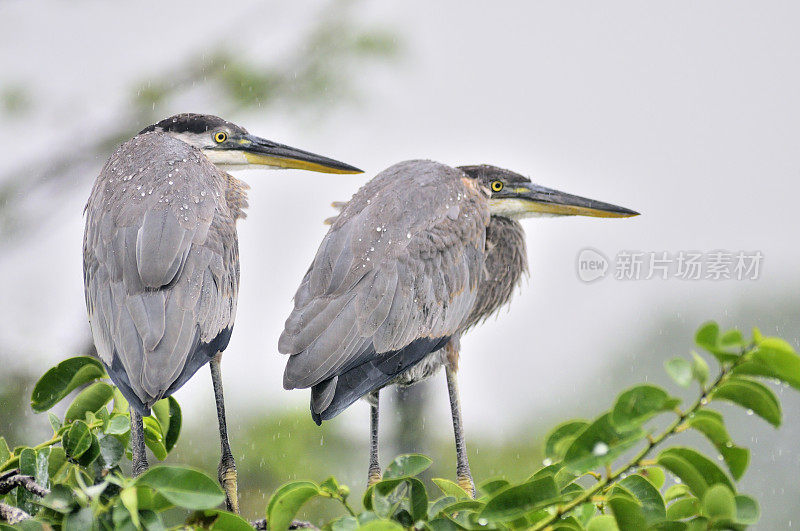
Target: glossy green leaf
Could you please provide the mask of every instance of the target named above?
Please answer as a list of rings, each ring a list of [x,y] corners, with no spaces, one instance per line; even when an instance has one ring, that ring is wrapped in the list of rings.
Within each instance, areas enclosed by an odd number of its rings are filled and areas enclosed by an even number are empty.
[[[796,389],[800,389],[800,358],[790,344],[779,338],[765,338],[751,355],[751,363],[743,365],[737,369],[737,373],[748,373],[776,378],[790,385]]]
[[[314,483],[306,481],[296,481],[284,485],[277,489],[270,499],[267,507],[266,516],[269,528],[273,530],[284,529],[288,529],[289,525],[303,504],[319,494],[319,487]]]
[[[669,396],[667,392],[655,385],[640,385],[624,391],[616,400],[610,419],[613,425],[618,429],[631,429],[641,425],[660,412],[673,410],[680,401]]]
[[[171,396],[167,398],[169,409],[169,427],[167,431],[164,435],[164,444],[167,452],[170,452],[178,441],[182,425],[182,412],[179,404],[174,397]]]
[[[31,399],[31,406],[35,411],[40,412],[48,410],[75,389],[84,384],[106,376],[102,364],[94,358],[82,356],[65,360],[46,372],[34,387]]]
[[[432,482],[437,485],[445,496],[451,496],[458,500],[470,498],[470,495],[456,483],[450,480],[441,478],[433,478]]]
[[[641,469],[638,473],[646,479],[652,484],[659,490],[664,486],[666,478],[663,469],[655,466]]]
[[[64,485],[54,485],[48,495],[37,503],[59,513],[66,514],[70,513],[77,504],[75,497],[71,489]]]
[[[707,362],[700,356],[696,353],[692,351],[692,359],[691,368],[692,376],[702,386],[706,383],[709,377],[710,370]]]
[[[105,436],[99,439],[100,455],[100,464],[102,468],[108,470],[118,465],[125,453],[125,448],[119,440],[112,436]]]
[[[136,479],[136,485],[144,485],[150,487],[177,506],[189,509],[211,509],[223,502],[225,496],[217,482],[198,470],[186,467],[168,466],[155,466]]]
[[[582,420],[572,420],[556,426],[546,437],[545,448],[545,456],[554,461],[561,460],[569,447],[578,435],[582,431],[589,426],[589,422]]]
[[[113,387],[104,382],[94,382],[79,393],[75,398],[67,410],[65,417],[65,422],[70,422],[77,419],[83,419],[87,412],[96,412],[110,401],[113,395]]]
[[[694,497],[688,497],[686,498],[682,498],[676,501],[669,506],[666,513],[669,520],[681,520],[694,517],[700,514],[700,500]]]
[[[736,515],[736,504],[733,492],[724,485],[718,484],[708,489],[703,498],[702,504],[704,515],[713,520],[724,520],[729,521],[734,519]]]
[[[246,520],[235,514],[226,511],[218,510],[206,510],[204,511],[197,511],[190,516],[186,523],[196,528],[209,530],[213,531],[252,531],[253,527]]]
[[[773,392],[761,383],[740,377],[731,377],[717,388],[711,395],[711,400],[724,400],[737,404],[758,415],[775,427],[779,426],[781,422],[781,410],[780,405]]]
[[[662,520],[666,519],[666,511],[664,501],[658,489],[646,478],[638,474],[633,474],[618,482],[619,485],[636,498],[640,505],[639,510],[649,525]]]
[[[143,423],[145,439],[145,443],[149,449],[153,452],[154,456],[159,460],[164,460],[167,456],[167,452],[164,441],[160,423],[153,416],[143,417]]]
[[[687,485],[681,483],[680,483],[669,486],[664,493],[664,498],[665,502],[669,502],[680,498],[685,497],[690,495],[690,490]]]
[[[11,458],[11,451],[4,437],[0,437],[0,464],[3,464]]]
[[[417,454],[407,454],[396,457],[386,468],[383,475],[383,479],[388,479],[415,476],[426,470],[431,466],[432,462],[430,458],[426,456]]]
[[[741,350],[741,334],[736,331],[729,331],[720,336],[718,323],[713,322],[708,322],[700,327],[696,334],[695,339],[697,345],[703,348],[713,355],[721,363],[726,363],[734,361],[739,357],[739,350]]]
[[[682,447],[674,447],[663,451],[657,458],[658,463],[683,481],[696,496],[701,499],[710,485],[722,484],[734,491],[733,484],[725,473],[713,462],[698,452],[690,448]]]
[[[63,424],[61,420],[56,415],[51,412],[48,412],[48,419],[52,428],[54,433],[56,433],[62,428]]]
[[[610,413],[606,413],[600,417],[578,435],[566,451],[564,459],[566,468],[575,474],[580,475],[594,468],[608,464],[612,462],[623,453],[645,437],[645,433],[640,427],[628,430],[619,430],[610,423]]]
[[[613,495],[605,502],[610,507],[618,527],[622,530],[646,529],[647,522],[641,506],[637,501],[625,496],[617,496]]]
[[[371,521],[359,527],[359,531],[396,531],[404,529],[400,524],[391,520],[386,520],[380,519]]]
[[[760,517],[760,512],[758,502],[750,496],[742,495],[735,496],[736,510],[736,514],[735,521],[740,524],[751,525],[757,523]]]
[[[111,435],[122,435],[126,433],[130,430],[130,417],[126,414],[116,414],[110,418],[105,428],[105,433]]]
[[[62,531],[85,531],[91,529],[94,519],[93,511],[89,508],[83,508],[75,512],[70,514],[65,517],[62,524]]]
[[[600,515],[591,519],[586,527],[587,531],[619,531],[615,518],[611,515]]]
[[[69,429],[64,435],[62,441],[63,446],[68,457],[75,459],[79,457],[91,447],[93,437],[86,423],[78,419],[72,423]]]
[[[546,476],[523,484],[510,487],[500,491],[488,500],[478,516],[491,522],[503,522],[514,520],[539,507],[559,498],[560,492],[552,476]]]
[[[684,358],[676,357],[665,362],[664,367],[669,376],[679,385],[683,387],[687,387],[691,384],[692,378],[692,364]]]
[[[121,490],[119,494],[120,500],[129,514],[134,527],[140,528],[138,499],[137,494],[137,489],[134,487],[128,487]]]
[[[374,492],[378,495],[386,497],[400,485],[404,483],[408,486],[409,491],[408,495],[409,505],[409,511],[414,521],[423,519],[427,515],[428,503],[426,489],[420,480],[412,476],[406,476],[388,479],[384,479],[374,485]]]
[[[486,496],[490,496],[496,493],[510,485],[510,482],[504,479],[494,479],[486,481],[478,486],[478,491]]]
[[[76,458],[76,462],[83,467],[87,467],[95,461],[100,455],[100,448],[99,441],[93,433],[90,433],[90,444],[89,448]]]
[[[704,434],[720,453],[734,478],[738,480],[742,477],[749,463],[749,450],[738,446],[732,442],[728,433],[724,426],[722,414],[708,409],[700,409],[686,420],[686,425]]]

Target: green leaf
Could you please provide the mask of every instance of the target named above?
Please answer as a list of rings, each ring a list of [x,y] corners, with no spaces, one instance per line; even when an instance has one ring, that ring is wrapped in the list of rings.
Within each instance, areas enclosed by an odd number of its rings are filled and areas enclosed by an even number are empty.
[[[700,500],[694,497],[688,497],[677,500],[667,508],[667,519],[672,520],[681,520],[694,517],[700,514]]]
[[[11,451],[4,437],[0,437],[0,466],[11,458]]]
[[[708,379],[710,370],[706,361],[700,356],[696,352],[692,352],[692,362],[691,367],[692,377],[699,382],[702,388]]]
[[[215,481],[200,471],[188,467],[166,466],[155,466],[136,479],[135,484],[149,486],[169,501],[177,506],[189,509],[211,509],[223,502],[225,497],[224,493]]]
[[[486,496],[490,496],[496,493],[510,485],[510,482],[504,479],[495,479],[493,480],[489,480],[483,483],[478,486],[478,491]]]
[[[696,335],[695,340],[698,346],[703,348],[713,355],[721,363],[726,363],[734,361],[740,356],[738,352],[741,348],[743,343],[740,332],[733,330],[726,332],[720,337],[718,324],[714,322],[710,322],[701,326]]]
[[[381,519],[377,520],[373,520],[357,528],[361,531],[396,531],[405,529],[401,525],[391,520],[386,520]]]
[[[97,438],[94,434],[90,433],[90,445],[88,449],[75,459],[78,464],[84,467],[88,467],[92,463],[99,457],[100,453],[100,447],[99,442]]]
[[[733,520],[736,514],[736,504],[733,492],[724,485],[719,484],[713,486],[708,489],[703,498],[703,510],[704,514],[713,520]]]
[[[589,426],[589,422],[582,420],[572,420],[561,424],[553,429],[546,438],[545,449],[545,457],[554,461],[561,460],[569,447],[578,435],[582,431]]]
[[[104,430],[106,434],[113,435],[122,435],[126,433],[130,430],[130,417],[126,414],[117,414],[111,417]]]
[[[68,457],[75,459],[79,457],[91,447],[93,437],[86,423],[80,420],[76,420],[71,425],[69,429],[64,435],[62,441],[63,446]]]
[[[60,419],[56,415],[51,412],[48,412],[48,419],[50,423],[54,433],[58,433],[61,428],[63,424]]]
[[[169,406],[169,427],[167,431],[164,435],[164,444],[167,452],[170,452],[174,447],[178,440],[182,425],[182,412],[180,406],[174,397],[171,396],[167,398]]]
[[[790,385],[796,389],[800,389],[800,357],[795,352],[791,345],[779,338],[766,338],[759,344],[750,357],[752,362],[743,364],[737,368],[737,373],[774,377]]]
[[[685,447],[674,447],[663,451],[657,458],[657,463],[668,470],[683,481],[696,496],[702,498],[709,486],[717,484],[722,484],[734,491],[733,484],[725,473],[713,462],[693,449]]]
[[[757,501],[751,497],[744,495],[735,495],[736,511],[735,521],[740,524],[751,525],[757,523],[760,517],[759,507]]]
[[[686,484],[680,483],[668,487],[664,494],[665,502],[669,502],[680,498],[685,497],[690,495],[690,490]]]
[[[203,529],[225,531],[253,531],[253,527],[246,520],[235,514],[226,511],[218,510],[206,510],[204,511],[197,511],[190,516],[186,523],[194,529]]]
[[[664,472],[661,468],[653,466],[641,469],[639,473],[659,490],[664,486],[666,478]]]
[[[115,467],[118,465],[125,453],[125,448],[119,440],[112,436],[105,436],[99,439],[100,455],[100,463],[103,469],[107,470]]]
[[[54,485],[48,495],[37,503],[52,510],[64,514],[69,514],[77,503],[74,497],[72,490],[68,487],[64,485]]]
[[[618,527],[623,530],[646,529],[647,525],[645,517],[641,505],[631,498],[624,496],[611,496],[606,503],[610,507]]]
[[[94,358],[82,356],[68,359],[47,371],[34,386],[31,399],[31,407],[38,412],[46,411],[78,387],[92,381],[106,376],[105,371],[101,363]]]
[[[666,511],[664,501],[656,486],[644,477],[637,474],[633,474],[621,480],[618,484],[635,497],[642,506],[638,509],[643,515],[648,525],[655,523],[666,518]]]
[[[592,518],[586,527],[587,531],[619,531],[615,518],[611,515],[602,515]]]
[[[63,521],[62,528],[63,531],[85,531],[92,528],[94,517],[92,510],[89,508],[83,508],[75,512],[70,514],[65,517]]]
[[[701,409],[695,413],[686,420],[686,425],[704,434],[720,453],[734,478],[738,480],[742,477],[749,463],[749,450],[738,446],[733,443],[723,423],[723,418],[721,414],[713,410]]]
[[[578,435],[566,451],[564,459],[566,468],[575,474],[580,475],[596,467],[612,463],[615,459],[642,439],[646,433],[640,428],[628,430],[618,430],[610,422],[611,413],[605,413]]]
[[[665,362],[664,367],[669,376],[679,385],[683,387],[688,387],[692,380],[692,364],[683,358],[677,357]]]
[[[445,496],[451,496],[458,500],[470,498],[470,495],[456,483],[450,480],[441,478],[433,478],[432,481],[442,491]]]
[[[781,422],[781,410],[779,402],[771,390],[758,382],[740,377],[732,377],[720,385],[710,396],[711,400],[725,400],[737,404],[758,415],[777,428]]]
[[[135,487],[128,487],[121,490],[119,494],[121,502],[128,512],[133,524],[137,529],[140,527],[137,491]]]
[[[67,410],[65,417],[65,422],[70,422],[77,419],[83,419],[87,412],[96,412],[110,401],[113,395],[113,387],[104,382],[94,382],[79,393],[75,398]]]
[[[504,522],[516,519],[537,508],[544,506],[548,503],[559,498],[560,492],[554,480],[550,475],[525,483],[507,488],[499,492],[488,500],[478,517],[493,522]]]
[[[430,467],[432,463],[431,459],[427,456],[416,454],[407,454],[396,457],[387,467],[383,475],[383,479],[388,479],[415,476],[421,473]]]
[[[143,417],[143,423],[145,439],[145,443],[150,449],[158,460],[164,460],[167,456],[167,452],[163,440],[163,436],[160,423],[152,416]]]
[[[660,412],[672,410],[678,405],[679,400],[671,398],[667,392],[657,386],[649,385],[639,385],[623,392],[617,399],[611,414],[610,420],[617,429],[630,429],[641,425]]]
[[[318,486],[312,482],[304,481],[299,481],[285,484],[277,490],[270,499],[268,504],[266,517],[270,530],[282,530],[287,529],[301,507],[304,503],[318,495],[320,491]]]
[[[410,476],[396,478],[384,479],[374,485],[374,490],[375,494],[386,497],[402,483],[406,483],[410,490],[408,498],[409,502],[409,511],[414,521],[423,520],[427,513],[428,505],[426,490],[421,481],[415,477]]]

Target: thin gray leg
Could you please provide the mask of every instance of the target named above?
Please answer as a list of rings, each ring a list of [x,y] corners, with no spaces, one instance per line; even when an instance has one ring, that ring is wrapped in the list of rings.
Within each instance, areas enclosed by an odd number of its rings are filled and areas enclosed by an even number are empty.
[[[475,488],[469,465],[465,440],[463,432],[463,428],[461,411],[456,372],[448,365],[446,365],[446,373],[452,416],[457,458],[457,470],[458,484],[473,497],[475,497]]]
[[[371,436],[370,459],[368,477],[368,487],[380,481],[382,476],[378,456],[379,430],[379,389],[372,393],[373,404],[371,404]]]
[[[148,469],[148,465],[146,453],[143,424],[142,416],[134,409],[130,407],[130,420],[131,424],[130,435],[130,440],[132,456],[132,474],[135,478],[140,475]]]
[[[220,366],[221,357],[218,353],[210,362],[210,366],[218,419],[221,449],[221,460],[218,469],[218,479],[226,493],[226,505],[228,510],[239,514],[237,474],[234,457],[231,451],[228,438],[224,400]]]

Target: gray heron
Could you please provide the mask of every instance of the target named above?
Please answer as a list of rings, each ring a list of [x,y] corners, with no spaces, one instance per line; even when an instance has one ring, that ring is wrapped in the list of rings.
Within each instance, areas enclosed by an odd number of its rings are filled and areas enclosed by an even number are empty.
[[[378,460],[378,398],[380,389],[390,384],[409,385],[433,375],[444,365],[449,393],[455,439],[459,485],[474,496],[475,492],[467,457],[456,377],[460,337],[506,304],[527,268],[525,240],[520,218],[536,216],[586,216],[616,218],[638,215],[632,210],[542,187],[515,172],[488,165],[452,167],[434,162],[417,160],[399,163],[378,174],[341,207],[295,295],[294,306],[279,341],[279,352],[289,355],[283,381],[285,389],[311,388],[311,414],[316,423],[333,418],[362,396],[371,402],[371,444],[369,476],[370,485],[382,477]]]
[[[150,126],[120,146],[108,159],[96,180],[85,210],[86,223],[83,247],[85,295],[90,325],[97,352],[110,377],[130,404],[133,474],[141,474],[147,467],[142,420],[156,401],[174,393],[206,363],[210,365],[221,439],[221,459],[218,475],[227,495],[227,507],[238,512],[235,463],[228,441],[219,358],[229,343],[236,312],[240,270],[236,221],[245,216],[247,185],[225,171],[249,168],[296,168],[329,173],[362,173],[357,167],[251,135],[243,128],[213,115],[179,114]]]

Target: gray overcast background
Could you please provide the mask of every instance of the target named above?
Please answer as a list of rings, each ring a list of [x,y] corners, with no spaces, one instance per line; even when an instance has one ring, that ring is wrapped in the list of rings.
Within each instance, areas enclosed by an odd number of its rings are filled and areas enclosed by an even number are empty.
[[[543,2],[440,2],[364,3],[356,11],[365,24],[389,28],[402,38],[403,53],[397,62],[368,68],[354,79],[363,97],[358,104],[345,103],[319,121],[298,109],[227,116],[258,135],[338,158],[366,169],[366,175],[336,176],[297,172],[251,171],[237,175],[251,185],[249,218],[240,225],[242,285],[235,333],[225,357],[224,376],[232,417],[255,395],[274,407],[307,408],[307,393],[281,390],[283,362],[275,347],[295,289],[326,230],[321,221],[334,213],[328,203],[347,199],[364,181],[392,163],[409,158],[429,158],[450,164],[494,163],[530,176],[536,183],[636,209],[644,215],[626,220],[571,219],[526,221],[531,277],[508,309],[464,339],[460,380],[467,431],[502,435],[514,426],[513,417],[551,419],[553,408],[567,406],[570,414],[589,416],[608,404],[573,403],[588,388],[610,398],[605,369],[613,362],[630,365],[631,383],[657,373],[664,357],[687,352],[691,336],[670,339],[686,346],[681,352],[660,352],[657,362],[638,368],[636,347],[662,333],[661,323],[678,323],[690,330],[709,317],[731,325],[730,315],[744,300],[794,296],[800,251],[796,242],[800,131],[800,3],[787,1],[555,1]],[[320,8],[316,2],[142,2],[126,5],[101,2],[6,2],[0,5],[0,82],[29,85],[36,112],[19,119],[4,116],[0,134],[0,175],[54,151],[68,150],[107,126],[143,75],[168,71],[183,58],[205,52],[209,43],[228,40],[256,60],[277,57],[293,44],[293,35]],[[35,214],[48,220],[42,228],[2,251],[0,266],[0,356],[3,363],[48,366],[78,349],[87,334],[81,268],[82,210],[101,159],[92,173]],[[619,251],[760,250],[765,256],[758,281],[604,280],[587,285],[577,279],[574,260],[583,247],[593,247],[612,257]],[[210,378],[203,370],[176,395],[211,414]],[[436,383],[435,421],[449,425],[443,378]],[[358,403],[337,421],[365,427],[367,407]],[[197,107],[171,110],[216,113],[213,102],[197,97]],[[779,333],[797,346],[798,329],[778,329]],[[796,452],[772,462],[797,468]],[[748,322],[773,334],[780,322]],[[786,403],[787,425],[796,422],[796,410]]]

